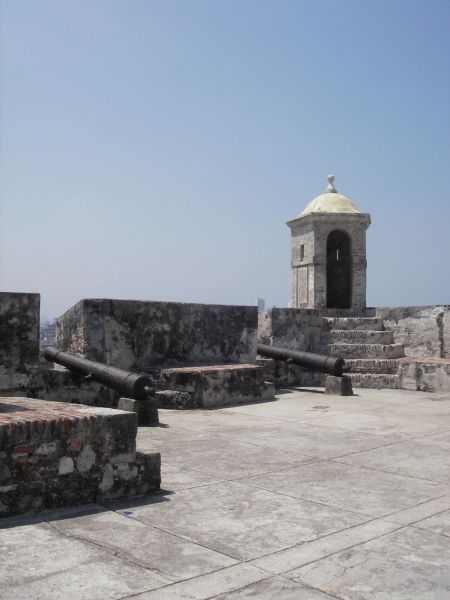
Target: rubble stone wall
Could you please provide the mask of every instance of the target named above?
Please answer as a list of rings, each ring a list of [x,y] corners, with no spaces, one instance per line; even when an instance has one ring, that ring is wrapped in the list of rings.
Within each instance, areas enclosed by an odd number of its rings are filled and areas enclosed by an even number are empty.
[[[0,398],[0,516],[4,516],[53,507],[76,505],[127,495],[133,495],[160,488],[160,454],[147,455],[134,451],[137,428],[137,416],[133,413],[24,398]]]
[[[257,307],[193,304],[169,302],[156,302],[98,299],[86,299],[79,302],[60,317],[57,322],[57,345],[61,350],[131,371],[145,371],[151,367],[254,362],[256,358]]]

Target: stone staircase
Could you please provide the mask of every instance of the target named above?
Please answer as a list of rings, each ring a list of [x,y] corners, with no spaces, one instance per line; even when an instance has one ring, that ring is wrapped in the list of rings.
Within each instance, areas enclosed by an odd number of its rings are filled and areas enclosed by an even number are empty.
[[[379,388],[395,388],[400,387],[400,381],[397,374],[398,368],[398,359],[404,356],[404,350],[403,345],[394,343],[393,332],[385,330],[382,318],[378,317],[342,317],[325,317],[329,330],[329,339],[328,352],[332,355],[344,358],[349,368],[349,373],[354,387]]]

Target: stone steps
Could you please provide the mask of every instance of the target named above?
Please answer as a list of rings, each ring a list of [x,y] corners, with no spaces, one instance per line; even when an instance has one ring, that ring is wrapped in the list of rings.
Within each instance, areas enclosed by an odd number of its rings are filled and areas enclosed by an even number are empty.
[[[348,329],[353,330],[360,330],[383,331],[384,329],[383,319],[379,317],[325,317],[329,328],[331,330],[335,329],[340,330]]]
[[[362,316],[360,310],[356,309],[349,309],[327,308],[316,309],[317,311],[322,316],[326,318],[359,318]],[[363,314],[368,317],[375,315],[370,310],[366,309]]]
[[[397,373],[399,363],[397,359],[346,359],[345,362],[349,369],[349,374],[354,373],[369,373],[392,374]]]
[[[345,343],[381,344],[386,345],[391,345],[394,341],[392,331],[370,330],[346,329],[332,329],[329,334],[331,342],[336,343],[342,342]]]
[[[398,369],[398,359],[404,356],[404,350],[403,345],[394,343],[393,331],[385,330],[383,321],[381,317],[327,315],[325,318],[328,324],[330,343],[328,349],[330,354],[344,358],[349,369],[347,373],[350,378],[354,387],[376,388],[374,389],[389,388],[394,389],[400,387],[400,379],[397,373]]]
[[[360,387],[365,388],[386,389],[397,389],[401,387],[401,382],[400,378],[397,374],[377,373],[347,373],[352,382],[352,386],[355,388]]]
[[[361,344],[339,343],[333,343],[328,346],[329,354],[347,359],[357,359],[362,357],[367,358],[371,358],[394,359],[404,357],[404,349],[402,344]]]

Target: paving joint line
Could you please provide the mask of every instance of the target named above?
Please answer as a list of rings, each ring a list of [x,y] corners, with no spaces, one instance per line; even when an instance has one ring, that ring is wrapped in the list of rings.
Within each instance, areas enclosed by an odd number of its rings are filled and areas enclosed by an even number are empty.
[[[249,483],[250,486],[267,491],[296,499],[321,505],[328,507],[328,508],[340,510],[352,513],[356,515],[372,517],[376,519],[384,519],[389,520],[389,518],[392,514],[396,514],[400,512],[414,508],[419,505],[410,506],[395,512],[396,513],[389,513],[381,515],[375,516],[368,513],[364,513],[360,512],[347,508],[330,504],[323,503],[316,500],[313,501],[299,496],[292,496],[286,493],[278,491],[273,491],[266,488],[262,488],[254,484]],[[448,494],[443,494],[445,495],[426,499],[424,502],[435,500],[447,495]]]
[[[295,567],[286,571],[284,571],[279,575],[285,575],[290,572],[304,567],[315,563],[340,553],[365,544],[396,532],[402,529],[406,529],[409,525],[399,525],[399,526],[387,532],[375,536],[351,545],[342,547],[339,550],[333,551],[326,555],[315,559],[308,562],[304,563],[298,567]],[[380,519],[385,519],[384,517],[380,517]]]
[[[134,594],[120,597],[118,600],[125,600],[129,598],[133,598],[141,594],[168,588],[178,584],[188,582],[209,575],[214,574],[244,563],[242,560],[235,565],[231,565],[226,567],[222,567],[209,572],[191,577],[181,580],[169,583],[158,588],[154,588],[144,591],[138,592]],[[250,565],[255,569],[260,571],[265,574],[267,573],[262,569],[253,565]],[[265,577],[258,581],[263,581],[271,577]],[[204,600],[209,600],[214,597],[205,598]],[[237,590],[231,590],[233,591],[237,591],[241,588],[237,588]],[[220,594],[227,593],[229,592],[221,592]]]
[[[224,556],[232,560],[236,561],[236,565],[244,561],[240,558],[237,558],[228,554],[225,552],[217,550],[208,546],[201,542],[199,542],[181,534],[170,531],[161,527],[145,521],[138,517],[130,517],[114,509],[110,509],[124,518],[131,519],[139,522],[142,524],[160,531],[164,533],[168,534],[182,541],[190,543],[201,547],[205,549]],[[235,565],[230,565],[227,567],[222,568],[228,568]]]
[[[399,526],[392,529],[391,532],[408,526],[406,525],[390,521],[385,517],[374,517],[371,519],[346,527],[319,536],[311,540],[308,540],[300,543],[296,543],[283,549],[268,553],[245,561],[251,563],[257,560],[280,554],[288,550],[292,550],[294,548],[303,546],[307,544],[314,543],[318,541],[322,541],[335,535],[344,533],[345,532],[380,521],[388,521],[390,524]],[[380,537],[387,534],[383,533],[370,538],[366,541]],[[356,546],[363,542],[361,542],[349,546],[352,547]],[[258,568],[265,570],[263,566],[258,565]]]
[[[249,475],[241,475],[235,478],[220,477],[220,481],[208,482],[194,486],[192,487],[200,487],[226,482],[240,481],[242,479],[255,477],[263,475],[285,471],[291,469],[314,464],[326,461],[331,459],[316,457],[308,457],[304,455],[299,455],[305,458],[315,459],[308,462],[302,462],[293,464],[286,467],[274,467],[273,470],[265,471]],[[201,471],[197,468],[186,467],[173,462],[166,461],[167,464],[187,469],[203,475],[218,477],[220,476],[207,471]],[[179,491],[183,489],[194,489],[192,488],[181,488]]]
[[[346,600],[346,599],[340,596],[335,595],[335,594],[328,591],[327,590],[312,586],[303,582],[300,583],[288,577],[287,577],[285,573],[280,573],[282,574],[278,574],[278,576],[287,581],[289,581],[295,583],[308,589],[309,590],[322,593],[327,595],[337,600]]]
[[[308,503],[326,507],[330,509],[343,511],[364,517],[369,517],[369,520],[380,518],[385,518],[385,515],[379,516],[372,515],[368,513],[363,513],[350,509],[332,505],[317,501],[318,500],[312,500],[297,496],[293,496],[284,492],[275,491],[249,483],[239,481],[235,483],[241,483],[260,490],[271,493],[276,494],[287,497],[304,502],[308,502]],[[363,521],[361,524],[368,521]]]
[[[350,453],[346,453],[341,455],[334,456],[329,458],[329,460],[332,460],[348,456],[351,456],[379,449],[411,442],[412,441],[423,439],[424,437],[428,437],[433,435],[437,435],[443,432],[435,433],[406,439],[395,442],[388,443],[383,445],[365,449]],[[445,430],[444,434],[448,432]],[[362,431],[357,433],[363,433]],[[450,430],[447,431],[450,433]],[[349,431],[346,432],[349,433]]]
[[[65,538],[80,541],[111,552],[113,556],[115,556],[128,563],[136,567],[144,569],[153,575],[166,581],[170,581],[166,575],[166,577],[160,573],[158,569],[153,569],[147,566],[137,559],[130,556],[128,552],[122,550],[97,541],[93,540],[74,534],[62,531],[55,525],[51,522],[46,522],[50,528],[56,531],[60,535]],[[100,560],[104,560],[102,557]]]
[[[410,527],[415,530],[424,532],[443,537],[447,539],[447,541],[450,537],[450,534],[443,533],[426,528],[424,529],[417,526],[417,522],[413,524],[409,524],[408,527]],[[436,515],[432,515],[430,516],[434,516]]]
[[[424,481],[437,484],[441,484],[449,486],[449,492],[450,490],[450,482],[448,481],[438,480],[401,473],[395,472],[385,469],[372,467],[364,465],[355,464],[350,462],[346,462],[339,457],[337,458],[328,459],[339,464],[342,464],[347,466],[361,468],[381,473],[385,473],[398,476],[407,478],[419,481]],[[350,454],[346,456],[351,456]]]

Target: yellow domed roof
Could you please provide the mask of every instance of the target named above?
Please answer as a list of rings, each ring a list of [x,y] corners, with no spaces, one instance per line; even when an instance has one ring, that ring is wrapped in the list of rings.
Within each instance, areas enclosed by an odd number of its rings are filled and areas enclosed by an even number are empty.
[[[299,217],[314,213],[358,213],[360,212],[354,204],[346,197],[338,193],[333,184],[334,176],[330,175],[328,178],[329,184],[327,188],[327,192],[318,196],[311,201],[300,214]]]

